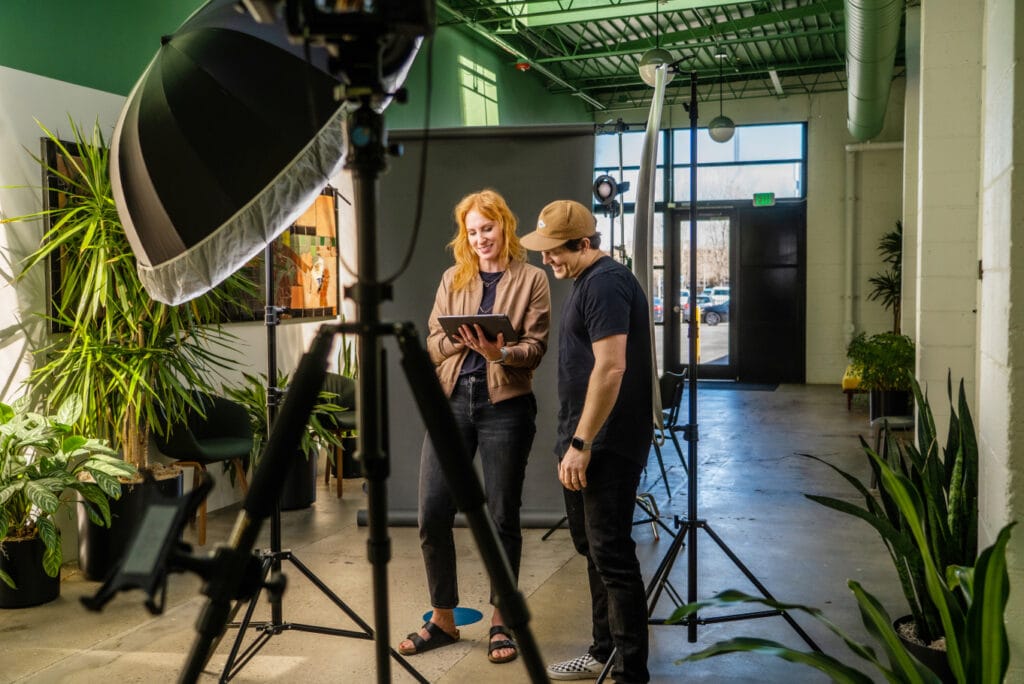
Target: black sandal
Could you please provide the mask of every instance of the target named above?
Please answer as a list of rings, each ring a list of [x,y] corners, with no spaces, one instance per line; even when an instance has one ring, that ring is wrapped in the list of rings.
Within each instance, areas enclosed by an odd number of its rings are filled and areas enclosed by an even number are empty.
[[[398,652],[403,655],[413,655],[423,653],[438,648],[450,645],[456,643],[461,638],[456,629],[456,636],[453,636],[434,623],[429,621],[424,623],[422,629],[426,630],[430,635],[430,639],[425,639],[416,632],[408,634],[406,638],[413,643],[413,649],[404,649],[399,647]]]
[[[498,664],[510,662],[516,659],[518,655],[517,645],[510,637],[502,640],[494,641],[489,641],[488,657],[489,661],[493,663]],[[499,635],[510,636],[508,628],[503,625],[495,625],[490,628],[489,638]],[[502,649],[513,649],[512,654],[500,657],[494,657],[494,652]]]

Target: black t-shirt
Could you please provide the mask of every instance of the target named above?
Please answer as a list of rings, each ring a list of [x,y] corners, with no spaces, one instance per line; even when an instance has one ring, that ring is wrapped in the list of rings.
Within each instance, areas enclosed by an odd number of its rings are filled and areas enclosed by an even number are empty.
[[[560,457],[565,453],[581,416],[590,375],[594,367],[593,342],[615,334],[627,334],[626,368],[618,398],[608,419],[595,438],[594,449],[620,453],[635,461],[646,462],[652,435],[652,379],[649,307],[641,286],[631,271],[605,255],[577,277],[564,304],[560,324],[558,389],[560,403],[556,455]]]

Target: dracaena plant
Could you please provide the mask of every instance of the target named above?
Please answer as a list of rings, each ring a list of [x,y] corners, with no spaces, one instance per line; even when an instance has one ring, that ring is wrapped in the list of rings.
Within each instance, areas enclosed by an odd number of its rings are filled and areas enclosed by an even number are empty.
[[[77,427],[85,434],[106,439],[131,463],[143,469],[148,467],[149,430],[164,434],[168,426],[182,421],[195,390],[212,391],[212,380],[222,369],[234,367],[233,337],[219,326],[228,311],[253,293],[255,285],[240,272],[229,277],[221,286],[182,305],[172,306],[152,300],[139,281],[134,254],[113,200],[108,148],[98,124],[87,132],[70,120],[72,140],[67,143],[40,123],[47,144],[55,151],[59,164],[43,157],[35,158],[52,184],[59,189],[60,200],[54,205],[32,214],[4,219],[3,224],[47,220],[49,227],[37,249],[27,257],[17,281],[39,274],[49,263],[59,264],[60,282],[46,318],[57,331],[36,354],[36,364],[26,384],[41,400],[55,406],[72,397],[78,397],[84,408]]]
[[[81,492],[85,510],[91,520],[99,525],[109,525],[111,518],[108,498],[120,498],[121,488],[119,478],[134,476],[135,468],[117,457],[104,440],[88,438],[77,433],[73,427],[80,417],[83,404],[73,397],[66,401],[54,415],[46,415],[27,410],[28,401],[24,397],[11,405],[0,403],[0,545],[7,539],[28,539],[38,536],[44,543],[43,569],[51,578],[58,575],[62,562],[61,546],[55,519],[62,506],[72,500],[71,492]],[[12,578],[0,569],[0,580],[16,589]]]

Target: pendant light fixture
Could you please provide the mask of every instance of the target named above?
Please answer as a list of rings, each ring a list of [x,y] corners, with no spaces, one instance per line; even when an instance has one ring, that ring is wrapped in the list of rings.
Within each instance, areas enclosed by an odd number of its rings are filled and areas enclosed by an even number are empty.
[[[644,53],[640,59],[638,65],[639,74],[644,83],[651,87],[655,87],[655,76],[657,68],[674,63],[671,53],[664,49],[660,48],[660,8],[656,4],[655,21],[655,47]],[[674,78],[675,72],[669,69],[666,75],[665,81],[666,85]]]
[[[713,141],[720,143],[725,143],[732,139],[735,129],[735,125],[733,121],[722,113],[722,105],[724,86],[724,76],[723,65],[724,61],[728,56],[722,49],[714,55],[719,61],[720,82],[719,87],[720,115],[712,119],[708,126],[708,132]]]

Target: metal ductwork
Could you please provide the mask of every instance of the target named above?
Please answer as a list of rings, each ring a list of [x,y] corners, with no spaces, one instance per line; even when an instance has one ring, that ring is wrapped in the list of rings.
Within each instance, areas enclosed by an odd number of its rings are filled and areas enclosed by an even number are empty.
[[[848,79],[848,130],[857,140],[865,141],[874,137],[882,130],[894,68],[895,57],[899,41],[904,0],[845,0],[846,28],[846,64]]]

